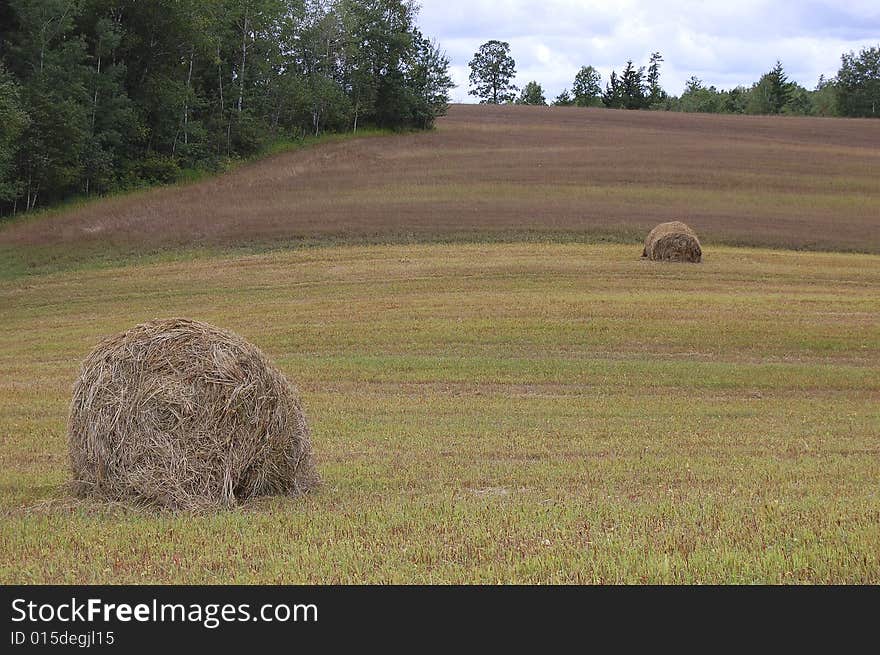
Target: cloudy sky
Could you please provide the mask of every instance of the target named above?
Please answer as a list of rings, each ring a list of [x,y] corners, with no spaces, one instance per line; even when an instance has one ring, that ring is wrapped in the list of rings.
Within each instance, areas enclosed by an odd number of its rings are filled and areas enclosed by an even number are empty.
[[[812,90],[820,74],[835,75],[843,52],[880,44],[880,0],[677,0],[661,1],[639,0],[546,0],[541,2],[518,0],[423,0],[419,23],[424,34],[437,39],[449,58],[457,88],[452,91],[453,102],[475,102],[474,96],[468,96],[468,62],[482,43],[493,38],[509,42],[518,70],[516,82],[520,88],[533,79],[542,83],[549,101],[570,84],[581,65],[593,64],[603,75],[603,88],[613,67],[619,72],[629,58],[644,66],[653,50],[663,53],[661,85],[671,94],[679,95],[691,74],[722,89],[753,83],[780,59],[791,78]]]

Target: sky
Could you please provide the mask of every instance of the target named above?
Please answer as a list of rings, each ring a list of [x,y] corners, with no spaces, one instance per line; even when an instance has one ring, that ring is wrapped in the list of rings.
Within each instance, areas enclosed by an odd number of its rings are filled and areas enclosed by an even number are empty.
[[[571,84],[581,65],[592,65],[601,72],[603,89],[612,69],[622,71],[628,59],[645,66],[654,50],[662,53],[661,85],[669,94],[680,95],[691,74],[720,89],[753,84],[780,59],[789,78],[813,90],[821,73],[831,78],[838,70],[842,53],[880,45],[880,0],[675,0],[663,1],[637,0],[604,1],[592,0],[546,0],[538,3],[519,0],[422,0],[418,23],[424,35],[436,39],[450,61],[450,69],[457,87],[451,91],[452,102],[477,102],[476,97],[468,95],[469,62],[481,44],[493,38],[509,42],[517,71],[515,82],[520,88],[533,79],[542,85],[549,102]]]

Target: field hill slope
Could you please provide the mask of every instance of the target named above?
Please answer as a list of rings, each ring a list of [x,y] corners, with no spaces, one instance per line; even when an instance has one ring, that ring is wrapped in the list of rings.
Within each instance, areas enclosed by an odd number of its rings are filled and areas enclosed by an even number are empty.
[[[155,249],[273,244],[296,241],[362,241],[515,239],[534,235],[567,240],[607,237],[634,241],[657,222],[684,219],[708,242],[880,253],[880,121],[841,119],[702,115],[572,108],[455,105],[434,132],[341,141],[276,155],[202,182],[111,198],[0,227],[0,249],[30,264],[58,253],[136,253]]]

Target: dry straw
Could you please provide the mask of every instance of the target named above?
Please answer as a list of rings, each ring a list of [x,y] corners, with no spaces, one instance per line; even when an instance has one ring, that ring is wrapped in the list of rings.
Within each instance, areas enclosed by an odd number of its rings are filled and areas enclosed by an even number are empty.
[[[99,343],[83,363],[80,377],[75,384],[68,428],[69,451],[76,495],[189,510],[231,506],[241,499],[270,494],[299,495],[320,484],[311,449],[310,434],[296,390],[256,347],[234,334],[201,322],[179,319],[150,321]]]
[[[679,221],[673,221],[660,224],[651,231],[646,239],[642,257],[657,261],[671,261],[700,263],[702,254],[700,242],[694,231],[684,223]]]

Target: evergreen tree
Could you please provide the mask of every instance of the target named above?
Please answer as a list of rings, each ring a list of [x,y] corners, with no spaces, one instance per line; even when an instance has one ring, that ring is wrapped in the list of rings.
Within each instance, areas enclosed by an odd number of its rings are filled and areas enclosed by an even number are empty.
[[[631,59],[629,60],[624,70],[620,81],[622,106],[627,109],[639,109],[646,106],[646,100],[644,78],[644,68],[640,68],[636,69]]]
[[[666,99],[666,94],[660,86],[659,82],[660,74],[660,64],[663,60],[662,55],[658,52],[654,52],[651,56],[646,79],[648,88],[648,96],[647,101],[649,105],[661,102]]]
[[[753,86],[747,112],[753,114],[777,114],[782,113],[783,108],[787,103],[793,90],[793,86],[789,81],[781,63],[778,60],[773,69],[762,76],[760,80]]]
[[[602,101],[605,107],[610,108],[620,108],[623,106],[622,91],[621,84],[617,76],[616,72],[612,70],[605,90],[602,97]]]

